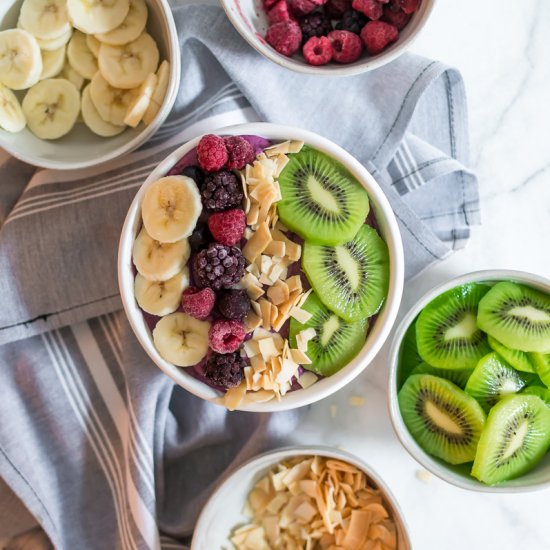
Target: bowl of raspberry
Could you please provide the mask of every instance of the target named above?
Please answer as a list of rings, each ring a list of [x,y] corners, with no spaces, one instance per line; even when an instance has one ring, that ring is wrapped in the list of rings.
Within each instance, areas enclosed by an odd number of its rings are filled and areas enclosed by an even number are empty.
[[[370,364],[387,338],[396,317],[403,289],[404,261],[400,233],[393,211],[378,184],[360,163],[340,147],[316,134],[285,126],[257,123],[225,128],[215,134],[201,136],[181,146],[160,163],[147,178],[131,204],[120,238],[118,265],[119,286],[126,315],[138,340],[155,364],[181,386],[201,398],[231,409],[265,412],[295,408],[318,401],[350,382]]]
[[[354,75],[381,67],[406,51],[425,25],[435,4],[435,0],[220,0],[227,15],[236,29],[251,46],[267,58],[284,67],[302,73],[342,76]]]

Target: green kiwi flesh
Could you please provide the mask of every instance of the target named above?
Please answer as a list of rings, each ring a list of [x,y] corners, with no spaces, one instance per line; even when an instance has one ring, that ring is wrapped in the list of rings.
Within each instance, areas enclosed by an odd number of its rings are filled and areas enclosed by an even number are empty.
[[[485,484],[494,485],[517,477],[532,469],[543,457],[550,445],[550,410],[540,398],[534,395],[518,394],[502,398],[491,410],[480,438],[471,474]]]
[[[278,178],[282,199],[277,205],[279,217],[284,225],[305,239],[318,244],[336,245],[350,241],[364,223],[369,211],[369,200],[367,192],[352,174],[340,163],[322,152],[305,146],[299,153],[289,155],[290,160]]]
[[[548,388],[539,386],[526,386],[521,392],[522,394],[533,395],[538,397],[545,402],[545,403],[550,409],[550,391]]]
[[[545,354],[533,352],[529,352],[527,355],[529,359],[534,366],[536,372],[542,382],[546,387],[550,388],[550,354]]]
[[[431,366],[424,362],[422,362],[413,369],[411,373],[412,375],[417,374],[429,374],[443,378],[452,382],[462,389],[465,387],[473,371],[472,369],[443,369]]]
[[[412,370],[423,362],[418,352],[416,340],[416,318],[415,321],[410,325],[406,331],[402,341],[399,353],[397,380],[398,388],[401,388],[407,377],[411,374]]]
[[[488,339],[489,346],[509,363],[514,368],[523,372],[534,373],[536,369],[528,357],[527,353],[517,350],[511,349],[505,346],[489,334]]]
[[[398,393],[398,401],[403,420],[409,431],[420,447],[430,454],[452,464],[460,464],[472,461],[475,457],[478,441],[485,422],[485,413],[476,400],[448,380],[427,374],[411,375]]]
[[[477,323],[481,329],[509,348],[527,352],[550,353],[550,295],[526,286],[511,282],[499,282],[480,300]]]

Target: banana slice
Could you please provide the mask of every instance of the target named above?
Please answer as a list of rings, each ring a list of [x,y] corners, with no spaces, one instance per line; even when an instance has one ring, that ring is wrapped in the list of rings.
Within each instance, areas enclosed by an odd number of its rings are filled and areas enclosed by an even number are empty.
[[[56,50],[66,45],[69,41],[72,35],[73,30],[71,26],[66,33],[57,38],[49,40],[45,40],[37,38],[35,38],[41,50],[51,51]]]
[[[72,83],[64,79],[48,79],[40,82],[31,88],[27,93],[22,103],[22,107],[26,117],[29,128],[36,136],[42,139],[57,139],[67,134],[75,124],[80,111],[80,94]]]
[[[157,72],[157,84],[155,90],[152,94],[148,109],[143,117],[143,121],[147,126],[152,122],[158,113],[164,101],[168,87],[170,72],[170,64],[168,61],[164,60],[161,64]]]
[[[37,38],[44,40],[51,40],[59,38],[67,33],[71,28],[66,4],[66,0],[24,0],[20,13],[20,21],[22,28],[26,30]]]
[[[92,79],[98,70],[98,65],[97,60],[93,53],[87,45],[86,35],[76,29],[68,45],[67,52],[68,59],[73,69],[86,79]]]
[[[65,63],[65,55],[66,47],[62,46],[56,50],[45,50],[41,52],[43,69],[40,78],[40,80],[51,78],[59,74],[62,70]]]
[[[85,80],[80,74],[73,69],[66,58],[64,65],[62,69],[57,76],[57,78],[62,78],[67,80],[74,84],[78,91],[81,90]]]
[[[153,38],[147,33],[143,33],[139,38],[123,46],[112,46],[105,44],[101,44],[98,60],[100,70],[104,78],[114,87],[124,89],[136,88],[142,84],[150,73],[156,73],[159,60],[159,51]]]
[[[26,125],[26,119],[19,102],[14,93],[8,88],[1,84],[0,85],[0,127],[9,132],[15,133],[23,130]]]
[[[186,264],[191,252],[190,246],[187,239],[183,239],[174,243],[162,243],[151,238],[143,227],[135,240],[133,247],[133,262],[138,272],[145,278],[152,281],[166,281],[182,270]]]
[[[188,269],[186,268],[167,281],[150,281],[146,279],[139,273],[136,276],[134,286],[135,297],[141,309],[150,314],[158,316],[163,316],[174,312],[179,308],[183,291],[189,286],[189,276]]]
[[[106,33],[116,28],[123,22],[127,15],[129,10],[129,0],[66,0],[69,17],[75,27],[88,34]]]
[[[111,87],[98,70],[91,81],[90,90],[90,95],[94,105],[103,120],[117,126],[122,126],[130,103],[135,92],[132,90],[123,90]]]
[[[128,14],[119,27],[107,33],[97,34],[96,37],[100,42],[111,45],[116,46],[124,45],[137,39],[145,29],[148,16],[147,6],[144,0],[130,0],[130,5]]]
[[[112,137],[121,133],[125,130],[126,126],[117,126],[103,120],[99,114],[92,101],[90,95],[90,85],[87,85],[82,93],[81,104],[81,113],[84,122],[89,129],[96,134],[103,137]],[[175,275],[177,271],[171,274],[171,276]]]
[[[134,98],[130,103],[124,120],[125,124],[134,128],[139,124],[148,108],[151,100],[151,96],[155,89],[157,82],[157,76],[153,73],[151,73],[140,87],[137,92]]]
[[[179,367],[186,367],[196,365],[205,357],[208,351],[208,334],[210,323],[198,320],[182,312],[178,312],[168,315],[160,320],[153,331],[153,341],[158,352],[165,360]]]
[[[42,61],[40,49],[36,40],[30,33],[22,29],[10,29],[5,31],[0,32],[0,82],[12,90],[19,90],[29,88],[39,81],[42,70]]]
[[[86,37],[86,42],[88,47],[95,57],[97,58],[99,54],[99,49],[101,45],[101,44],[94,35],[87,34]]]
[[[202,208],[200,193],[194,180],[185,176],[168,176],[155,181],[147,190],[142,201],[142,219],[146,230],[153,239],[166,243],[173,243],[189,236],[194,229]]]

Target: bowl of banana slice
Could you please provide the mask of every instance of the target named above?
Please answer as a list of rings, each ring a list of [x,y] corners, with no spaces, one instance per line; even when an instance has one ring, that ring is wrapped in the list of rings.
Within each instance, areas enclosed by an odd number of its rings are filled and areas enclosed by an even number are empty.
[[[21,160],[40,167],[65,170],[95,166],[121,156],[139,147],[155,133],[167,117],[175,101],[180,79],[181,64],[177,31],[167,0],[3,0],[0,4],[0,147]]]

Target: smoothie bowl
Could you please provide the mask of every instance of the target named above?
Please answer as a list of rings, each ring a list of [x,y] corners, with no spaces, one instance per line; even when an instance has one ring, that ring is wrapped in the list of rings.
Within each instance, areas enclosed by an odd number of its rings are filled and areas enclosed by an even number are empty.
[[[359,162],[330,141],[303,130],[268,124],[252,124],[233,127],[188,142],[159,164],[136,195],[124,224],[119,251],[119,283],[125,310],[136,336],[155,364],[181,386],[200,397],[233,410],[277,411],[309,404],[331,394],[355,377],[371,362],[387,337],[399,307],[403,285],[403,253],[399,231],[393,212],[379,186]]]

